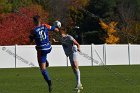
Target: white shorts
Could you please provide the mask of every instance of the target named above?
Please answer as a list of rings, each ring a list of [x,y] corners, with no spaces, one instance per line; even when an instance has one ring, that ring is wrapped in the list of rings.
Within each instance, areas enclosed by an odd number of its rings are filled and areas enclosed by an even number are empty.
[[[72,66],[74,63],[74,61],[77,61],[77,52],[74,52],[69,55],[69,59]]]

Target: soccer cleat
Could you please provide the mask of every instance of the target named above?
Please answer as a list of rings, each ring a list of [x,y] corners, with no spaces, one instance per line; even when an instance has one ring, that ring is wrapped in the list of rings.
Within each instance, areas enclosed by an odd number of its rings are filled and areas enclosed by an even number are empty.
[[[48,83],[49,93],[51,93],[52,89],[52,84],[51,80],[48,80]]]
[[[52,86],[49,86],[49,93],[51,93],[52,89]]]
[[[82,90],[83,88],[82,84],[78,85],[75,87],[75,90]]]
[[[80,89],[78,89],[76,93],[80,93]]]

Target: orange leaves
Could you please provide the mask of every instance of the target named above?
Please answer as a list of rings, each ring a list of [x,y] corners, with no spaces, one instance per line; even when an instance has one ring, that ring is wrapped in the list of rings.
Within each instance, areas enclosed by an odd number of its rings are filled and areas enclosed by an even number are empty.
[[[101,19],[99,24],[101,25],[102,29],[107,30],[109,34],[110,33],[115,33],[116,32],[115,28],[117,24],[117,22],[112,22],[108,24],[104,23]]]
[[[108,24],[107,24],[100,19],[100,23],[99,24],[101,25],[102,29],[105,29],[103,30],[107,31],[107,37],[104,39],[106,39],[105,42],[109,44],[115,44],[119,42],[119,38],[115,35],[116,31],[116,29],[115,29],[117,25],[117,22],[111,22]]]
[[[106,38],[106,43],[111,44],[116,44],[119,40],[119,38],[111,34],[110,35],[109,33],[108,38]]]
[[[106,29],[105,30],[109,28],[110,27],[106,24],[100,19],[100,23],[99,24],[101,25],[102,29]]]

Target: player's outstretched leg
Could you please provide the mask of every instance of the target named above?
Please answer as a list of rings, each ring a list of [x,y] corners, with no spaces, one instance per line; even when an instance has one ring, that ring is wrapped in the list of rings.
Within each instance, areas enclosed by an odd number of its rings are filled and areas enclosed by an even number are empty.
[[[52,89],[52,82],[50,78],[47,70],[46,69],[46,64],[48,63],[44,62],[46,63],[41,63],[39,64],[41,72],[44,78],[48,85],[49,92],[51,93]]]
[[[47,70],[46,69],[46,65],[48,68],[49,65],[47,59],[46,61],[47,53],[49,52],[45,51],[39,51],[37,52],[38,56],[38,60],[41,72],[44,78],[48,85],[49,91],[51,93],[52,89],[52,82],[50,78]]]
[[[74,89],[77,91],[78,90],[83,89],[81,82],[80,76],[80,72],[77,60],[77,53],[74,53],[69,56],[69,57],[71,65],[71,66],[76,77],[76,83],[77,83]]]
[[[52,84],[51,80],[48,80],[49,92],[51,93],[52,89]]]
[[[81,83],[80,76],[80,72],[79,68],[75,68],[74,71],[76,78],[77,84],[75,88],[76,90],[80,90],[84,88],[83,87]]]
[[[76,93],[80,93],[80,92],[83,88],[83,87],[80,80],[80,70],[78,69],[74,69],[74,71],[76,78],[77,83],[74,89],[75,89]]]
[[[43,76],[47,83],[48,83],[49,91],[50,93],[52,90],[52,82],[50,78],[49,79],[48,71],[46,69],[42,69],[44,70],[41,70]]]
[[[72,68],[74,73],[76,77],[77,84],[76,85],[75,90],[79,90],[79,92],[82,88],[83,90],[83,87],[81,83],[80,75],[80,71],[78,65],[78,64],[75,60],[73,63],[75,64],[72,64]]]

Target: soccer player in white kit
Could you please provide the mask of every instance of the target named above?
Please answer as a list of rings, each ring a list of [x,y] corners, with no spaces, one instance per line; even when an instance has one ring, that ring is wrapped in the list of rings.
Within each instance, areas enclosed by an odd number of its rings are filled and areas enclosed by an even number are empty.
[[[80,46],[78,42],[70,35],[66,34],[66,32],[64,28],[62,28],[60,29],[61,37],[60,42],[61,42],[65,53],[68,58],[69,56],[69,58],[71,65],[71,66],[76,77],[76,84],[77,82],[75,89],[75,90],[79,90],[83,89],[81,82],[80,76],[80,72],[78,63],[77,58],[77,52],[79,51],[80,53]],[[55,42],[58,42],[56,41],[55,40],[54,38],[54,41]]]

